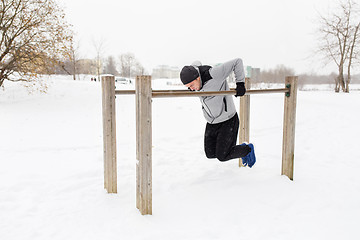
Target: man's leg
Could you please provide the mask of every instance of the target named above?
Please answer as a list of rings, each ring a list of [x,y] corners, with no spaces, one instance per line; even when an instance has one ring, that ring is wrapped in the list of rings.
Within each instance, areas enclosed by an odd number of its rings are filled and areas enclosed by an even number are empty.
[[[207,157],[208,158],[216,158],[216,150],[217,132],[218,126],[211,124],[207,123],[205,131],[204,140],[204,150]]]
[[[222,124],[218,131],[216,142],[216,157],[221,161],[226,161],[231,159],[240,158],[245,156],[251,151],[250,147],[245,145],[241,146],[242,145],[236,145],[237,138],[239,126],[239,119],[237,113],[234,117],[222,123]]]

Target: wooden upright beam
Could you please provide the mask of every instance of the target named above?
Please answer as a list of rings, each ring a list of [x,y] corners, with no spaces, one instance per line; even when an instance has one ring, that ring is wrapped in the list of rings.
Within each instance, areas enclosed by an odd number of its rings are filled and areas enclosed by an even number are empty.
[[[249,142],[250,130],[250,95],[245,95],[241,97],[240,96],[240,100],[239,121],[239,143],[241,144],[244,142]],[[245,81],[245,87],[247,91],[250,90],[251,85],[250,80],[250,78],[246,78]],[[239,162],[239,167],[240,167],[244,166],[242,162],[242,159],[240,157]]]
[[[139,92],[140,86],[139,87],[140,82],[141,81],[136,78],[135,85],[135,89],[134,93],[135,95],[136,115],[136,157],[137,161],[136,166],[136,206],[139,210],[140,208],[140,192],[139,194],[140,188],[140,184],[139,163],[139,157],[140,145],[139,147],[140,140],[139,117],[140,117],[139,110],[139,95],[135,93]]]
[[[116,127],[115,104],[115,80],[114,76],[104,76],[101,78],[102,94],[102,99],[103,121],[103,133],[104,155],[104,187],[108,193],[117,193],[117,172],[116,149]]]
[[[142,215],[152,214],[152,107],[152,99],[151,76],[137,76],[136,81],[136,93],[137,115],[136,119],[137,121],[137,158],[138,158],[137,165],[137,199],[136,204]]]
[[[295,133],[296,111],[297,87],[298,81],[298,77],[294,76],[286,77],[285,82],[285,86],[290,89],[290,92],[285,94],[284,109],[283,137],[282,156],[282,175],[288,176],[290,180],[293,180],[294,162]]]

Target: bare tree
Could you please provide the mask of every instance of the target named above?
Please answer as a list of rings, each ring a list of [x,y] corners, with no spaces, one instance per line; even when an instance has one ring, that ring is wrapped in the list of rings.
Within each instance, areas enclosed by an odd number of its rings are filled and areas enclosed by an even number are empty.
[[[108,74],[117,75],[119,74],[116,68],[116,62],[113,56],[109,56],[107,59],[106,65],[104,67],[104,73]]]
[[[121,75],[124,77],[129,77],[139,75],[143,75],[145,71],[144,67],[141,64],[135,57],[136,56],[132,53],[126,53],[119,56],[121,71]]]
[[[134,71],[135,75],[144,75],[145,73],[145,69],[139,61],[136,61],[134,68]]]
[[[320,33],[319,44],[319,53],[324,56],[326,63],[333,62],[338,66],[338,75],[335,79],[335,92],[339,92],[341,87],[342,91],[349,92],[349,86],[351,78],[351,72],[350,72],[354,58],[357,58],[358,49],[360,44],[359,40],[360,12],[357,4],[351,0],[340,0],[336,9],[335,12],[330,13],[326,16],[319,14],[320,18],[319,33]],[[347,77],[345,82],[344,69],[347,65]]]
[[[135,57],[134,54],[130,53],[126,53],[119,56],[119,57],[121,69],[121,75],[124,77],[131,77],[131,69],[135,61]]]
[[[5,80],[16,81],[29,81],[38,79],[38,74],[43,73],[51,73],[55,65],[69,57],[69,48],[72,38],[72,33],[70,29],[70,25],[65,21],[65,16],[63,11],[57,4],[55,0],[1,0],[0,3],[0,66],[0,87]]]
[[[73,80],[76,80],[76,74],[79,74],[80,66],[79,61],[80,63],[79,43],[80,42],[75,43],[73,38],[70,45],[70,46],[68,59],[63,62],[57,67],[54,70],[55,74],[59,74],[57,73],[63,74],[73,75]]]
[[[360,20],[355,27],[353,31],[353,37],[351,42],[349,45],[349,49],[348,66],[348,70],[347,79],[345,83],[345,92],[349,92],[349,85],[351,81],[351,69],[353,61],[353,60],[358,58],[359,44],[360,44],[359,39],[359,34]]]
[[[76,42],[75,44],[74,39],[71,44],[70,51],[70,60],[69,58],[71,65],[71,71],[73,76],[73,80],[76,80],[76,74],[80,73],[79,72],[79,63],[80,57],[79,46],[79,42]]]
[[[95,49],[96,53],[95,62],[96,60],[96,73],[100,82],[100,76],[102,68],[102,58],[104,53],[105,47],[105,40],[102,38],[101,38],[97,40],[93,40],[93,45]]]
[[[269,83],[282,83],[284,78],[287,76],[291,76],[295,75],[295,71],[291,68],[285,66],[285,65],[279,64],[281,65],[277,65],[275,68],[261,71],[259,78],[260,82]]]

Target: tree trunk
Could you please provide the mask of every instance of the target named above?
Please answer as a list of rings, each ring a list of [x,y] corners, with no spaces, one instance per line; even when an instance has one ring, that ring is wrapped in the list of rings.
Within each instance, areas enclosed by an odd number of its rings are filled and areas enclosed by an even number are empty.
[[[351,59],[348,67],[348,73],[347,78],[345,84],[345,91],[343,92],[349,93],[349,86],[351,79],[351,71],[350,73],[351,69]]]
[[[343,92],[344,91],[345,92],[344,76],[343,73],[343,64],[340,64],[339,68],[339,72],[338,76],[336,80],[336,83],[335,92],[339,92],[340,90],[340,86]]]
[[[100,62],[100,58],[98,58],[98,62],[97,65],[98,63],[97,67],[97,71],[98,81],[100,82],[101,81],[100,76],[100,69],[101,67]]]
[[[350,47],[349,61],[348,68],[348,74],[346,84],[345,92],[349,93],[349,86],[351,79],[351,68],[352,60],[355,56],[356,59],[356,52],[354,57],[354,50],[358,41],[358,31],[360,27],[360,21],[355,28],[355,29],[351,46]]]
[[[348,93],[349,93],[349,89],[350,77],[348,77],[346,82],[345,85],[345,92]]]
[[[73,80],[76,80],[76,69],[77,71],[76,66],[76,58],[74,57],[76,57],[73,51],[73,57],[72,55],[73,61]]]
[[[75,63],[74,61],[73,70],[73,80],[76,80],[76,68]]]
[[[339,78],[339,77],[338,75],[335,79],[335,89],[334,89],[336,93],[338,93],[340,89]]]

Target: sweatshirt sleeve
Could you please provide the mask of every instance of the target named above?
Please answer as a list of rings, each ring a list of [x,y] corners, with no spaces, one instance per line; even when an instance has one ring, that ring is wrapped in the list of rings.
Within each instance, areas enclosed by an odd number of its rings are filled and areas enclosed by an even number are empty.
[[[236,59],[226,62],[218,66],[214,67],[210,70],[210,75],[215,79],[219,79],[223,80],[227,78],[231,73],[233,71],[235,75],[235,79],[236,83],[241,82],[245,82],[245,75],[244,70],[243,63],[242,59],[238,58],[237,57]]]

